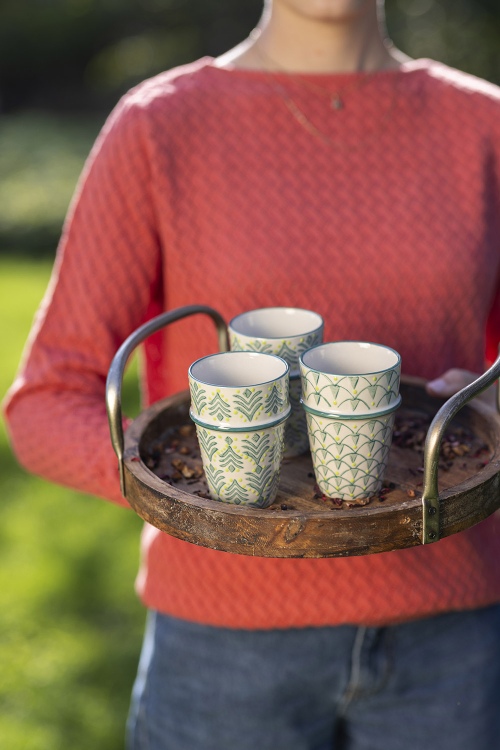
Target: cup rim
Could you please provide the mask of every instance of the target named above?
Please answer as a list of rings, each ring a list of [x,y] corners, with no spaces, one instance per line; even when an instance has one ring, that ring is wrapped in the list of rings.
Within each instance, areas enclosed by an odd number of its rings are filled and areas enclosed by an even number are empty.
[[[263,340],[276,341],[310,335],[319,331],[324,327],[324,321],[321,315],[315,311],[309,309],[296,307],[284,306],[273,306],[271,307],[265,307],[257,308],[240,313],[232,318],[228,324],[228,328],[241,336],[247,336],[256,340]],[[234,325],[236,321],[250,314],[261,312],[282,311],[289,311],[307,313],[314,316],[318,319],[319,323],[316,327],[297,333],[287,335],[273,336],[258,335],[251,333],[247,333],[237,330]]]
[[[237,390],[243,388],[262,387],[278,380],[288,375],[290,368],[288,364],[283,358],[273,354],[249,351],[227,351],[225,352],[219,352],[202,357],[196,360],[189,366],[188,373],[188,377],[193,381],[209,387],[221,388],[233,390]],[[267,380],[262,380],[254,383],[231,385],[224,385],[220,383],[208,382],[193,374],[193,368],[205,360],[218,357],[231,356],[240,356],[242,355],[247,356],[253,359],[262,357],[267,358],[272,358],[281,362],[284,367],[283,372],[276,376]]]
[[[315,416],[317,416],[332,419],[339,421],[349,420],[350,421],[364,419],[375,419],[382,416],[385,416],[397,410],[400,406],[402,402],[402,396],[399,394],[396,400],[383,410],[379,410],[358,412],[342,412],[338,411],[330,412],[315,409],[308,405],[301,397],[300,402],[305,411]]]
[[[259,431],[278,426],[287,420],[291,413],[291,405],[289,404],[286,410],[277,417],[274,417],[267,421],[254,423],[245,426],[237,425],[233,425],[225,423],[213,423],[207,422],[202,419],[190,407],[189,414],[192,421],[197,425],[203,428],[219,432],[228,433],[238,432],[238,433]]]
[[[321,374],[332,375],[336,375],[340,377],[351,377],[377,375],[400,367],[401,363],[401,356],[396,350],[389,346],[375,342],[371,342],[355,340],[343,340],[339,341],[333,341],[320,343],[311,347],[301,354],[299,358],[300,365],[309,371]],[[303,359],[313,351],[322,347],[327,347],[333,345],[339,345],[341,344],[358,344],[371,346],[390,351],[396,356],[396,362],[389,367],[378,370],[374,370],[359,372],[348,372],[344,373],[332,372],[327,372],[308,365]]]

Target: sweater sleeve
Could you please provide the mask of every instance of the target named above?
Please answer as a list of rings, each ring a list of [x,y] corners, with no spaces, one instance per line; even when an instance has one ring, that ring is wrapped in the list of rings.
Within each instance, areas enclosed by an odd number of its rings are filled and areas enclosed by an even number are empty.
[[[152,191],[145,112],[137,96],[129,95],[119,104],[104,127],[89,157],[67,217],[50,283],[35,320],[17,377],[5,399],[5,415],[13,449],[20,463],[28,470],[49,480],[126,505],[120,493],[116,457],[111,446],[105,406],[105,383],[110,363],[118,347],[127,336],[148,318],[150,310],[157,305],[160,292],[160,245],[156,229],[155,210]]]
[[[493,364],[500,354],[500,272],[497,274],[496,283],[488,316],[486,326],[486,341],[485,354],[486,366],[489,367]],[[494,141],[495,158],[491,160],[493,167],[490,177],[495,183],[495,190],[496,204],[493,208],[492,214],[490,219],[493,223],[495,235],[497,242],[497,251],[500,255],[500,123],[500,117],[492,118],[496,131]]]

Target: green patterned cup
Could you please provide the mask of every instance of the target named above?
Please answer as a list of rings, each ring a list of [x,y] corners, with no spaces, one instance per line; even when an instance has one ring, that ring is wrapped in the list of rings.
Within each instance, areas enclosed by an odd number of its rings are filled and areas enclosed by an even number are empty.
[[[291,413],[285,429],[285,442],[284,457],[290,457],[308,452],[309,444],[305,414],[300,402],[301,390],[299,358],[302,353],[321,342],[323,334],[323,320],[318,313],[298,308],[280,307],[273,307],[254,310],[243,313],[232,319],[229,324],[229,337],[232,351],[250,351],[270,353],[281,357],[290,365],[290,395]]]
[[[316,480],[320,489],[326,496],[349,500],[374,496],[381,488],[391,446],[395,412],[401,402],[399,391],[401,356],[390,347],[364,342],[330,342],[313,348],[301,355],[302,402],[307,415],[308,433]]]
[[[383,412],[399,405],[399,388],[401,368],[401,357],[396,351],[386,346],[374,343],[351,341],[339,341],[322,344],[310,349],[300,357],[300,366],[302,386],[302,400],[304,405],[324,413],[354,415],[359,415]]]
[[[290,413],[288,389],[288,364],[282,359],[273,355],[251,352],[226,352],[205,357],[193,363],[189,369],[189,381],[191,397],[190,415],[196,426],[205,474],[212,499],[224,502],[266,508],[273,503],[277,492],[283,451],[285,423]]]
[[[326,496],[347,500],[370,497],[377,494],[381,489],[392,440],[395,412],[352,419],[345,416],[337,417],[307,410],[307,420],[311,452],[316,481],[320,489]]]

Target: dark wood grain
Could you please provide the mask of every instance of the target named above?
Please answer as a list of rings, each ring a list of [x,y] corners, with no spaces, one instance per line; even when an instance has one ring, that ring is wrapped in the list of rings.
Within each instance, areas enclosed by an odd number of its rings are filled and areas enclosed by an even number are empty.
[[[269,509],[256,509],[220,503],[202,496],[208,494],[195,434],[188,415],[189,394],[184,392],[157,403],[142,413],[127,430],[125,437],[125,461],[126,495],[131,505],[143,519],[169,534],[192,543],[234,553],[270,557],[331,557],[368,554],[410,547],[421,543],[422,519],[422,452],[392,445],[385,483],[394,486],[383,498],[374,498],[365,506],[352,508],[338,507],[331,501],[317,495],[310,456],[287,460],[282,466],[279,491],[276,501]],[[445,465],[440,473],[441,537],[459,532],[484,519],[500,506],[500,417],[476,399],[464,408],[454,420],[452,429],[463,428],[470,436],[470,451]],[[397,419],[431,419],[443,402],[426,395],[422,380],[403,378],[401,389],[403,403]],[[182,460],[196,475],[189,478],[182,477],[172,464],[172,459]]]

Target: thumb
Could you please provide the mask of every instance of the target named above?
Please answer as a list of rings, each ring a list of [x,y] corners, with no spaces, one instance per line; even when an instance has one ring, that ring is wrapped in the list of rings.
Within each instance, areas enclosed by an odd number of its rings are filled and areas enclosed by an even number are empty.
[[[429,381],[426,385],[426,389],[431,395],[438,396],[445,396],[452,395],[453,391],[450,391],[450,386],[442,376],[432,381]]]
[[[451,396],[459,391],[469,384],[473,382],[478,375],[461,369],[454,368],[449,370],[437,378],[427,383],[426,389],[429,394],[442,397],[447,397]]]

